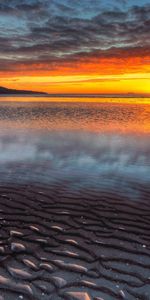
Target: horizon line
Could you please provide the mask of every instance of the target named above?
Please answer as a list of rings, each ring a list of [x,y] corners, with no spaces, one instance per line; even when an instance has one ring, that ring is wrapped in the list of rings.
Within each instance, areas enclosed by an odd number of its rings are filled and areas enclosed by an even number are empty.
[[[107,97],[116,98],[150,98],[150,94],[142,93],[137,93],[139,94],[133,93],[121,93],[123,94],[116,93],[110,94],[112,93],[105,94],[107,93],[88,93],[90,94],[84,93],[47,93],[36,91],[31,91],[34,94],[30,94],[30,92],[29,90],[29,94],[23,94],[20,90],[20,94],[16,93],[1,94],[0,92],[0,97],[8,97],[12,96],[17,97],[23,96],[24,97],[41,97],[41,96],[46,98],[47,97],[52,97],[56,98],[59,97],[63,98],[67,97],[74,98],[103,98]]]

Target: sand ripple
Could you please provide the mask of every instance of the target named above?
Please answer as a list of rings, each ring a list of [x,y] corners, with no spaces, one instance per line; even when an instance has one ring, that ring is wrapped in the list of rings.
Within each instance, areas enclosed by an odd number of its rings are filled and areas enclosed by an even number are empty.
[[[47,300],[51,299],[58,300],[62,299],[67,300],[75,299],[80,300],[109,300],[122,299],[133,300],[137,299],[148,300],[150,293],[150,205],[148,199],[148,192],[143,191],[143,197],[140,202],[132,202],[127,199],[121,199],[115,192],[102,194],[96,192],[91,193],[86,190],[82,192],[75,191],[63,193],[64,187],[60,185],[54,187],[22,186],[0,186],[0,299],[11,300],[20,299]]]

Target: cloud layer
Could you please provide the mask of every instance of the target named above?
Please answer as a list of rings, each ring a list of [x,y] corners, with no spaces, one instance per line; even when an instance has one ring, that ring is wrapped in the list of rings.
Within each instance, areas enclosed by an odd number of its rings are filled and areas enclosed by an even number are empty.
[[[146,59],[144,61],[140,61],[140,65],[149,65],[150,31],[150,5],[148,1],[138,1],[131,0],[113,1],[85,0],[81,1],[77,0],[50,0],[21,0],[6,0],[0,2],[0,60],[1,72],[5,72],[22,69],[31,69],[31,66],[36,69],[43,71],[51,71],[65,66],[70,68],[79,61],[86,62],[92,61],[96,58],[100,60],[109,60],[121,58],[125,59],[135,57]]]

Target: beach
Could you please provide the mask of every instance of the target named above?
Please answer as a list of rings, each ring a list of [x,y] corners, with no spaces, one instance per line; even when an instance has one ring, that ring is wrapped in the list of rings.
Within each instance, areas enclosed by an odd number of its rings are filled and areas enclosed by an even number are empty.
[[[104,0],[50,0],[0,0],[0,300],[150,300],[150,2],[146,0]]]
[[[150,143],[149,105],[145,104],[99,103],[34,103],[14,102],[8,103],[1,102],[0,119],[0,261],[0,299],[7,300],[24,299],[42,300],[57,299],[97,300],[134,299],[148,300],[150,293],[150,205],[149,201],[150,187],[150,163],[149,159]]]

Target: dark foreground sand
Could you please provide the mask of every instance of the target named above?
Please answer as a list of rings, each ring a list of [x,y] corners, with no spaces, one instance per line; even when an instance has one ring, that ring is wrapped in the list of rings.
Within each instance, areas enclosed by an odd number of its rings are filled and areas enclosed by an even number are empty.
[[[87,190],[82,192],[74,191],[74,193],[66,191],[65,186],[42,187],[38,186],[4,186],[0,186],[0,300],[28,299],[43,300],[75,299],[86,300],[140,299],[145,300],[150,299],[150,208],[148,192],[143,191],[143,198],[140,203],[121,198],[114,193],[98,194]]]

